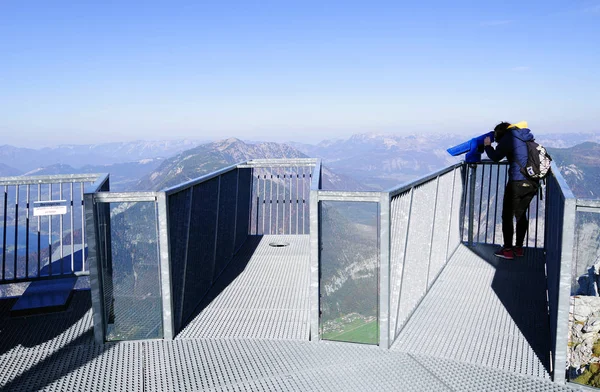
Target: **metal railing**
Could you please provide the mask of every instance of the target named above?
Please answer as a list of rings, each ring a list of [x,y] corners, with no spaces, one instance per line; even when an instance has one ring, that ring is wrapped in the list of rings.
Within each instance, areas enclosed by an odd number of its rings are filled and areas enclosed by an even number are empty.
[[[152,202],[156,224],[156,241],[164,338],[171,340],[180,329],[248,236],[255,234],[310,234],[311,302],[311,338],[316,341],[322,338],[376,344],[388,349],[461,242],[499,244],[501,207],[506,171],[504,162],[496,166],[488,161],[475,166],[456,164],[410,183],[384,192],[343,192],[321,190],[321,165],[319,160],[268,161],[239,164],[160,192],[111,194],[102,192],[86,195],[86,212],[88,228],[94,227],[94,243],[90,245],[90,260],[95,259],[96,269],[91,268],[94,294],[94,317],[98,341],[105,341],[106,318],[110,318],[110,286],[102,283],[103,259],[111,259],[112,238],[100,232],[111,233],[111,220],[134,203]],[[547,287],[554,369],[563,369],[566,363],[569,303],[576,201],[557,170],[554,166],[542,198],[537,199],[531,204],[528,246],[546,250]],[[349,279],[348,274],[366,284],[369,299],[354,309],[340,310],[335,299],[324,298]],[[340,336],[345,323],[364,327],[366,337]],[[123,204],[110,211],[103,204]],[[555,371],[555,380],[565,380],[560,371]],[[325,321],[322,311],[331,312]],[[348,298],[360,300],[359,296],[350,294]]]
[[[389,210],[389,279],[382,283],[382,297],[389,301],[389,334],[386,334],[387,340],[381,342],[382,347],[388,347],[393,342],[408,319],[432,285],[443,268],[461,242],[460,226],[461,222],[461,205],[463,197],[464,168],[458,164],[449,167],[389,192],[390,205]],[[382,331],[387,332],[387,325],[382,325]]]
[[[570,339],[567,344],[566,358],[568,362],[567,373],[567,379],[572,382],[596,386],[595,380],[594,369],[597,365],[596,348],[597,342],[600,338],[599,333],[590,328],[595,322],[600,311],[600,288],[598,269],[600,262],[600,200],[594,200],[576,199],[574,203],[574,229],[573,260],[570,271],[571,287],[569,306],[563,305],[562,312],[559,316],[561,321],[568,317],[569,323],[567,329]],[[564,345],[564,341],[559,341],[560,345]]]
[[[75,174],[67,175],[0,177],[0,186],[4,187],[1,226],[0,226],[2,242],[0,284],[24,282],[87,274],[87,268],[85,252],[86,244],[84,225],[84,193],[110,189],[108,174]]]
[[[502,202],[508,178],[508,163],[504,161],[497,163],[490,161],[483,161],[479,164],[467,164],[468,174],[466,179],[464,192],[468,196],[463,199],[463,208],[466,218],[463,227],[463,240],[469,243],[503,244],[501,222]],[[544,233],[545,198],[546,188],[542,186],[528,207],[527,213],[529,225],[526,235],[524,246],[535,248],[544,248]]]
[[[310,207],[308,197],[310,183],[315,181],[315,172],[320,178],[321,164],[317,159],[258,160],[237,164],[159,192],[96,193],[86,194],[87,229],[94,234],[90,246],[90,254],[93,297],[95,341],[134,339],[140,339],[140,319],[150,322],[145,329],[148,333],[160,333],[150,337],[171,339],[179,332],[249,235],[261,234],[308,234]],[[132,254],[148,253],[152,246],[159,250],[150,258],[157,267],[155,275],[146,275],[147,280],[156,281],[154,286],[160,288],[156,295],[161,299],[160,328],[156,317],[150,318],[134,309],[119,306],[118,287],[129,287],[127,296],[136,295],[133,284],[139,275],[134,268],[141,263]],[[124,214],[146,216],[155,209],[154,218],[129,219],[139,225],[157,224],[155,238],[147,238],[142,248],[138,247],[142,235],[131,228],[132,235],[120,235],[114,224]],[[130,265],[131,275],[117,273],[115,266]],[[258,228],[256,221],[266,223]]]
[[[252,205],[250,219],[250,234],[309,234],[310,228],[309,218],[310,214],[310,205],[309,201],[310,189],[314,169],[318,161],[314,159],[287,159],[283,161],[276,159],[261,159],[259,160],[252,160],[243,165],[238,165],[238,168],[247,168],[252,170],[252,192],[251,201]]]

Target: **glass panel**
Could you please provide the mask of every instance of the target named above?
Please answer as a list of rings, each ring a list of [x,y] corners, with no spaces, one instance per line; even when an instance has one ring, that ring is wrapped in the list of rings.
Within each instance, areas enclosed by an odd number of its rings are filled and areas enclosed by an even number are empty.
[[[321,242],[321,280],[320,284],[321,296],[321,339],[360,343],[379,344],[378,305],[378,268],[379,262],[378,203],[338,202],[320,202],[321,214],[320,238]]]
[[[577,383],[600,387],[600,298],[599,294],[600,276],[600,208],[597,213],[591,212],[578,212],[576,216],[576,231],[575,258],[572,268],[572,291],[571,301],[573,314],[570,318],[569,365],[569,376],[570,380]]]
[[[156,209],[155,203],[140,202],[136,203],[98,204],[99,222],[106,221],[105,230],[109,235],[102,251],[102,274],[106,330],[106,340],[109,341],[162,338],[162,306],[160,286],[160,271]],[[110,219],[105,219],[108,205],[110,210]]]

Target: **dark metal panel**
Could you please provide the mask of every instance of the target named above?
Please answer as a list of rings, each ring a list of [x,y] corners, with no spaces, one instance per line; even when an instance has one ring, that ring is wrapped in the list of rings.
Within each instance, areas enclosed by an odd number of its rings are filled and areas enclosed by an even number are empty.
[[[238,169],[237,209],[236,218],[237,219],[235,241],[235,250],[239,249],[246,239],[249,233],[249,222],[251,204],[252,180],[252,169],[248,168]]]
[[[192,189],[188,188],[180,192],[167,196],[169,212],[169,233],[171,276],[173,299],[173,313],[175,321],[175,329],[178,330],[181,324],[184,297],[183,293],[187,258],[188,240],[190,225],[192,194]]]
[[[234,244],[236,213],[236,199],[237,177],[237,171],[232,171],[226,173],[221,176],[218,219],[218,229],[216,255],[216,259],[215,263],[216,267],[213,277],[220,275],[232,257],[234,252]]]
[[[217,177],[194,186],[192,198],[185,278],[185,291],[183,295],[183,304],[180,322],[176,327],[176,331],[180,331],[181,323],[185,323],[194,310],[213,283],[213,272],[215,268],[214,250],[217,224],[218,192],[219,178]],[[176,291],[174,295],[178,295]]]

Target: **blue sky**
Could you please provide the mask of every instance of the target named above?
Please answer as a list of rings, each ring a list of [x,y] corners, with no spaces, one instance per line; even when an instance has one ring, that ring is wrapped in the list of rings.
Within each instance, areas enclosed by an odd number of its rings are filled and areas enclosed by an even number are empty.
[[[64,143],[96,143],[114,141],[190,138],[205,140],[236,136],[244,139],[311,142],[363,132],[398,133],[463,133],[468,136],[484,132],[500,121],[528,120],[534,133],[578,131],[600,133],[600,19],[600,0],[580,1],[360,1],[161,1],[0,1],[0,144],[40,146]]]

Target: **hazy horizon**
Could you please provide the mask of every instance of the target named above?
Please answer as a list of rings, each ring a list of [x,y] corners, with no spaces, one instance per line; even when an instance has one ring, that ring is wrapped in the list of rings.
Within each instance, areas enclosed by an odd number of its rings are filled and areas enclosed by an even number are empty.
[[[263,2],[256,4],[240,1],[213,3],[186,1],[174,3],[146,2],[88,3],[64,1],[50,3],[0,2],[0,143],[14,145],[96,144],[137,140],[188,139],[211,140],[234,137],[244,140],[292,141],[314,143],[327,139],[346,138],[355,133],[428,134],[481,134],[499,122],[528,120],[533,133],[598,132],[600,87],[598,40],[600,36],[600,0],[551,1],[494,1],[476,5],[465,0],[449,3],[434,0],[417,4],[389,1],[363,3],[341,2]]]

